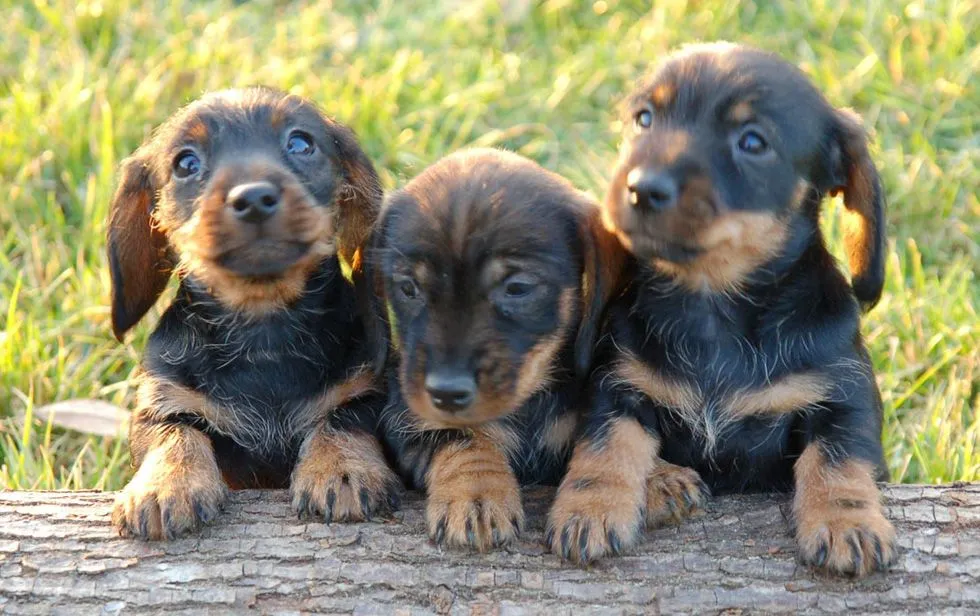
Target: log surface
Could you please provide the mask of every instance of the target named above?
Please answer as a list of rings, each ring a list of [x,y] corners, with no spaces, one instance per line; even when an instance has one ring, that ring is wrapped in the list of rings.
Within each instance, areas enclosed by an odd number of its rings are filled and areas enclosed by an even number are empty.
[[[897,525],[901,554],[893,570],[858,581],[819,576],[796,564],[794,543],[789,533],[787,497],[765,495],[715,498],[704,512],[683,524],[648,532],[640,548],[628,556],[606,560],[586,570],[563,564],[542,547],[544,516],[553,495],[551,490],[533,490],[524,495],[530,523],[522,542],[506,550],[483,555],[438,549],[426,539],[420,499],[411,497],[393,518],[372,523],[327,525],[296,520],[284,492],[235,492],[224,514],[209,528],[178,541],[149,543],[118,537],[108,522],[113,495],[90,492],[7,492],[0,495],[0,609],[5,613],[123,614],[244,613],[481,614],[832,613],[980,613],[980,484],[944,486],[885,486],[888,515]]]

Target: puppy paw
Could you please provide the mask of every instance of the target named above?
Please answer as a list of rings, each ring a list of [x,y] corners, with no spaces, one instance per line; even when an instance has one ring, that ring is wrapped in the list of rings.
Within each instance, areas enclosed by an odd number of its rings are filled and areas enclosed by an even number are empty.
[[[369,520],[374,516],[392,511],[399,505],[399,481],[384,459],[379,442],[368,434],[332,433],[316,432],[304,445],[299,461],[292,475],[290,487],[293,511],[301,518],[318,518],[328,522],[352,522]]]
[[[646,484],[646,525],[652,528],[672,522],[679,522],[699,509],[708,498],[710,491],[699,475],[694,469],[660,461],[655,467]]]
[[[818,510],[799,514],[797,521],[796,537],[799,548],[799,560],[804,564],[833,573],[857,577],[862,577],[874,571],[885,571],[894,562],[897,555],[894,528],[877,507],[870,507],[871,503],[838,498]]]
[[[518,538],[524,523],[524,514],[519,486],[505,456],[491,444],[476,438],[472,444],[465,446],[458,444],[449,445],[435,455],[429,474],[426,513],[429,535],[436,544],[452,547],[473,549],[483,552],[506,545]]]
[[[871,465],[863,461],[849,460],[830,466],[818,446],[810,445],[795,465],[796,485],[793,508],[795,529],[799,559],[802,563],[830,573],[856,577],[862,577],[876,571],[886,570],[896,560],[897,552],[894,527],[884,514]]]
[[[659,444],[635,419],[621,417],[611,421],[602,439],[580,442],[576,447],[549,514],[546,541],[552,551],[564,559],[580,564],[587,564],[606,555],[616,555],[631,548],[638,542],[642,529],[646,499],[646,482],[658,459],[656,455]]]
[[[207,437],[195,431],[183,430],[183,436],[150,451],[132,480],[116,498],[112,514],[112,522],[122,536],[137,536],[145,540],[174,539],[216,519],[226,498],[227,489],[218,469]]]
[[[598,475],[594,477],[582,477],[566,478],[559,489],[549,514],[546,535],[546,543],[554,553],[565,559],[580,564],[587,564],[606,555],[617,555],[630,549],[638,542],[642,528],[644,501],[643,484],[635,481],[635,485]]]

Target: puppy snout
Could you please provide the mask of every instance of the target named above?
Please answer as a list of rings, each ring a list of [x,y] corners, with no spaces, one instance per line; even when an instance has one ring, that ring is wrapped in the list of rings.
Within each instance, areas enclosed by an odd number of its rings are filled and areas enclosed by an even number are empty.
[[[638,167],[631,170],[627,176],[627,186],[631,205],[639,209],[654,212],[664,211],[674,207],[678,200],[679,188],[677,182],[670,174],[662,171]]]
[[[260,223],[272,217],[279,210],[282,193],[281,189],[272,183],[264,181],[236,185],[229,191],[226,200],[226,204],[232,211],[235,217],[244,222],[255,224]]]
[[[425,380],[425,388],[434,406],[443,411],[454,413],[464,410],[472,404],[476,395],[476,383],[472,374],[455,370],[444,369],[427,373]]]

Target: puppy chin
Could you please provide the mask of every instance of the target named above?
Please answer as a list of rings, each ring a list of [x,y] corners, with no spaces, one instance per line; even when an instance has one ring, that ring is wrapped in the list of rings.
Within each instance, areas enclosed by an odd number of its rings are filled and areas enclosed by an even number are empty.
[[[426,401],[410,405],[411,411],[418,417],[425,429],[460,429],[476,427],[506,416],[510,412],[494,412],[487,409],[481,409],[479,403],[468,409],[455,413],[441,411]]]
[[[215,259],[216,264],[231,274],[243,278],[259,280],[274,280],[283,276],[297,263],[310,253],[311,244],[293,241],[262,240],[252,244],[225,252]]]

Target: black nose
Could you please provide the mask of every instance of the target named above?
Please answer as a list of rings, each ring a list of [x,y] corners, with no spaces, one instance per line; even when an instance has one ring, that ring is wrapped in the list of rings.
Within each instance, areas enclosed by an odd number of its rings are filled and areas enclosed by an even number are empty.
[[[281,195],[280,189],[272,183],[263,181],[237,185],[230,190],[226,199],[226,205],[231,208],[235,216],[242,221],[250,223],[259,223],[266,220],[275,214],[279,206]]]
[[[635,207],[652,211],[662,211],[673,207],[677,201],[678,189],[677,183],[672,176],[664,172],[640,168],[634,168],[627,176],[627,186],[630,193],[631,204]]]
[[[448,370],[441,370],[428,373],[425,380],[425,387],[434,405],[441,410],[454,413],[463,410],[472,404],[476,393],[476,384],[473,375],[468,373]]]

